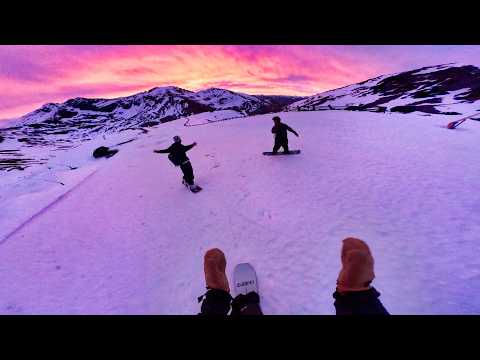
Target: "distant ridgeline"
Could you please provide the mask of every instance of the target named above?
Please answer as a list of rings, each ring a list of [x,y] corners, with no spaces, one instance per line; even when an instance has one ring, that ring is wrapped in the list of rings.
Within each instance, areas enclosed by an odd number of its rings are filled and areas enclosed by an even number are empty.
[[[413,70],[391,75],[386,75],[378,77],[356,84],[318,94],[288,105],[288,111],[339,110],[346,110],[411,113],[416,111],[431,114],[460,115],[469,111],[474,112],[480,110],[480,69],[474,66],[447,64]]]

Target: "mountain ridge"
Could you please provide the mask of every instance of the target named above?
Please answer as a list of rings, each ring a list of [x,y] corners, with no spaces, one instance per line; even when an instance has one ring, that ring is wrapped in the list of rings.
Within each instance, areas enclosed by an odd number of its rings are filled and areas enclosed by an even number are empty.
[[[52,136],[69,134],[70,138],[86,139],[101,133],[110,133],[133,129],[143,129],[183,117],[205,112],[212,112],[220,110],[232,110],[238,113],[238,117],[279,111],[287,104],[303,98],[295,96],[270,96],[266,95],[258,96],[234,92],[226,89],[212,88],[202,90],[195,92],[174,86],[157,87],[131,95],[111,99],[78,97],[69,99],[62,103],[47,103],[35,110],[19,118],[13,127],[2,128],[2,133],[5,138],[16,138],[32,145],[44,144],[49,141]]]
[[[287,105],[288,111],[342,109],[349,110],[410,113],[416,111],[428,114],[460,115],[470,111],[476,111],[480,109],[480,69],[472,65],[467,65],[456,63],[450,63],[432,66],[428,66],[402,72],[379,76],[354,84],[316,94],[294,103]]]

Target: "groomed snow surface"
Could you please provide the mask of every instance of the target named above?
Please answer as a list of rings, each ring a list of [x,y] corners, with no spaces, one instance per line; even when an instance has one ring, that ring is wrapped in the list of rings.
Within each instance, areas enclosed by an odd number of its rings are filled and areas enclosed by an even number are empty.
[[[478,314],[480,286],[480,167],[478,161],[478,139],[480,123],[469,120],[456,130],[446,130],[445,125],[456,117],[369,113],[340,111],[279,113],[285,122],[298,131],[301,137],[290,136],[290,147],[302,149],[301,155],[266,157],[260,154],[272,147],[271,114],[208,124],[204,126],[184,127],[183,120],[163,124],[134,141],[123,145],[115,157],[86,162],[89,167],[95,164],[95,171],[80,177],[71,190],[41,211],[30,211],[31,220],[0,243],[0,314],[195,314],[199,312],[198,296],[204,293],[203,255],[208,248],[219,247],[226,253],[229,280],[236,263],[249,262],[256,268],[261,294],[261,304],[265,314],[334,314],[332,294],[340,267],[341,240],[348,236],[360,237],[369,244],[375,258],[376,279],[373,284],[382,294],[381,300],[392,314]],[[154,149],[166,148],[177,133],[187,145],[195,140],[199,145],[189,152],[201,192],[194,195],[183,187],[179,169],[172,166],[165,155],[152,153]]]

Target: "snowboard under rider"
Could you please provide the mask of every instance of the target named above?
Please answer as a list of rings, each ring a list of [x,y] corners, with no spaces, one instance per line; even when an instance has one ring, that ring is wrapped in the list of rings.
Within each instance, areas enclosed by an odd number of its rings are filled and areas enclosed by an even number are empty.
[[[275,135],[275,139],[274,146],[272,151],[275,155],[282,146],[285,153],[289,153],[288,142],[288,136],[287,131],[294,133],[298,137],[298,133],[286,124],[281,122],[280,117],[276,116],[271,119],[274,121],[274,125],[271,131]]]
[[[374,260],[368,245],[360,239],[350,237],[343,240],[341,255],[342,268],[338,276],[336,290],[333,294],[335,310],[337,315],[390,315],[379,299],[380,294],[371,284],[375,276],[374,271]],[[231,309],[231,315],[262,315],[259,296],[255,291],[245,295],[240,295],[232,299],[227,278],[225,274],[226,260],[222,250],[214,248],[207,251],[204,258],[204,268],[207,293],[200,297],[199,302],[203,299],[200,315],[221,315],[226,316]]]
[[[188,185],[191,190],[197,187],[194,183],[194,178],[193,169],[189,159],[185,153],[198,144],[195,142],[190,145],[182,145],[180,136],[174,136],[173,139],[174,143],[166,149],[158,150],[154,150],[155,153],[169,153],[169,159],[175,164],[173,165],[179,166],[182,171],[183,175],[183,184],[187,186]]]

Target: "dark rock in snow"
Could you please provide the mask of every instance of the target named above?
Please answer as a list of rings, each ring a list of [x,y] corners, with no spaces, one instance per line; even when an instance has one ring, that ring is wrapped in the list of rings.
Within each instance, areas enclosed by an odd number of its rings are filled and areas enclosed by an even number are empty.
[[[27,125],[32,128],[36,129],[40,128],[45,127],[45,125],[40,123],[35,123]]]
[[[118,105],[116,103],[112,103],[112,104],[102,107],[100,107],[96,110],[98,111],[105,112],[111,112],[116,109]]]
[[[102,146],[94,150],[93,155],[94,158],[99,158],[104,157],[108,158],[114,155],[119,151],[115,149],[109,149],[108,147]]]
[[[175,120],[179,117],[173,116],[169,115],[171,116],[166,116],[164,117],[160,120],[162,124],[163,123],[171,121]]]
[[[79,112],[72,111],[65,109],[61,109],[57,112],[57,116],[61,118],[71,118],[77,115],[78,113]]]
[[[148,121],[144,123],[143,122],[142,126],[149,127],[155,126],[160,124],[160,122],[156,121]]]

